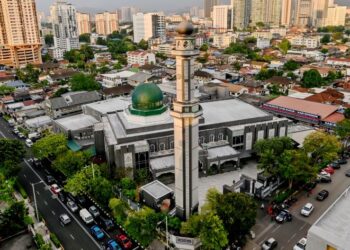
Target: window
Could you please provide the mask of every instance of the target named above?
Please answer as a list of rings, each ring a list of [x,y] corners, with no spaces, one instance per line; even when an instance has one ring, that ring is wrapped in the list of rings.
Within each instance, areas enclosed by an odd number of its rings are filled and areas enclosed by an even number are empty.
[[[156,145],[152,144],[150,146],[150,152],[155,152],[156,150],[155,151],[155,146]]]
[[[159,146],[159,150],[162,151],[166,150],[165,149],[165,144],[163,143],[162,142]]]
[[[205,137],[201,136],[200,138],[199,136],[199,144],[201,144],[205,143]]]
[[[240,136],[236,136],[232,138],[232,144],[235,145],[239,144],[243,144],[244,140],[244,136],[242,135]]]
[[[215,135],[211,134],[209,137],[209,142],[214,142],[215,140]]]
[[[223,140],[224,138],[223,132],[222,134],[221,132],[218,136],[218,140]]]
[[[174,141],[171,141],[170,144],[170,149],[174,149]]]

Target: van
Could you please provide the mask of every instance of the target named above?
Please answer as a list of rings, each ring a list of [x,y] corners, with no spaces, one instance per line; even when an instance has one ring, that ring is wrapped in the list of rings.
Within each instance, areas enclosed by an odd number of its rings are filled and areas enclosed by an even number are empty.
[[[40,137],[39,133],[35,132],[31,133],[28,134],[28,139],[34,139],[35,140],[39,138]]]
[[[85,223],[88,224],[92,223],[94,221],[92,216],[88,211],[88,210],[84,208],[85,209],[81,209],[79,213],[80,216]]]

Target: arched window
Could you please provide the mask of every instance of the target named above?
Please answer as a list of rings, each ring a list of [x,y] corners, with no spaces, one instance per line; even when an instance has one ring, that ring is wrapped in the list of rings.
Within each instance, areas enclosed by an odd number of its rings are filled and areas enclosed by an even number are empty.
[[[215,140],[215,135],[211,134],[209,137],[209,142],[214,142]]]
[[[203,136],[202,135],[199,139],[199,143],[201,144],[205,143],[205,137]]]
[[[150,147],[150,152],[155,152],[156,150],[156,149],[154,144],[151,144]]]
[[[164,151],[165,149],[165,145],[166,144],[162,143],[159,145],[159,151]]]
[[[219,142],[221,140],[224,140],[224,136],[223,133],[219,133],[218,138]]]

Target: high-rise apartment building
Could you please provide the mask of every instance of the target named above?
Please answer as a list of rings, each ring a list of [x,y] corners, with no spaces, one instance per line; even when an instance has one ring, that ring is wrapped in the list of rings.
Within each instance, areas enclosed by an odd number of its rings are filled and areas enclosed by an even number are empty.
[[[312,14],[313,0],[298,0],[297,4],[296,19],[296,25],[300,26],[301,27],[311,26],[312,24]]]
[[[219,5],[220,1],[218,0],[204,0],[203,4],[204,8],[204,17],[209,18],[210,18],[213,10],[213,8],[215,5]]]
[[[195,17],[199,17],[199,12],[200,10],[198,6],[194,6],[192,7],[191,7],[190,11],[190,15]]]
[[[91,33],[91,24],[90,15],[86,13],[76,12],[76,18],[78,31],[78,35],[89,33]]]
[[[292,25],[292,19],[293,13],[295,10],[295,8],[293,8],[293,0],[282,0],[281,13],[281,20],[280,24],[283,26],[288,27]]]
[[[104,13],[99,13],[95,15],[95,21],[96,29],[96,33],[102,35],[108,35],[114,32],[119,30],[119,23],[118,16],[117,12],[102,12]]]
[[[312,7],[312,25],[316,27],[320,27],[324,26],[327,18],[328,7],[331,6],[333,6],[334,2],[333,0],[313,0]]]
[[[281,19],[282,5],[282,1],[284,0],[267,0],[266,3],[265,7],[266,13],[266,17],[265,22],[271,27],[275,26],[275,27],[280,25]],[[254,6],[252,4],[252,10]]]
[[[213,11],[213,15],[212,13],[213,19],[213,28],[217,29],[217,31],[225,32],[229,30],[232,30],[232,6],[228,5],[216,5],[218,6],[214,6]]]
[[[19,67],[30,63],[33,64],[41,63],[41,44],[39,31],[37,14],[35,0],[0,0],[0,64],[2,64],[13,67]]]
[[[344,26],[346,21],[347,6],[342,6],[336,5],[334,4],[333,6],[329,6],[327,10],[327,17],[325,21],[325,26]]]
[[[137,12],[136,8],[132,7],[121,7],[120,12],[121,13],[120,20],[122,22],[132,22],[133,15],[137,13]]]
[[[250,21],[251,25],[254,26],[258,23],[260,22],[265,23],[266,21],[266,1],[268,0],[251,0],[251,6],[253,6],[253,8],[251,8]]]
[[[250,19],[251,5],[251,1],[249,0],[232,0],[231,3],[233,15],[233,25],[235,28],[242,29],[248,27]]]
[[[76,11],[75,7],[71,4],[67,3],[66,1],[58,0],[51,6],[50,11],[54,33],[54,44],[53,57],[57,59],[61,59],[66,51],[70,51],[72,49],[78,49],[79,45],[78,32],[76,18]]]
[[[148,13],[146,14],[142,13],[138,13],[133,16],[134,39],[134,42],[139,43],[142,39],[147,41],[151,38],[157,38],[164,39],[165,37],[165,17],[163,14],[157,13]]]

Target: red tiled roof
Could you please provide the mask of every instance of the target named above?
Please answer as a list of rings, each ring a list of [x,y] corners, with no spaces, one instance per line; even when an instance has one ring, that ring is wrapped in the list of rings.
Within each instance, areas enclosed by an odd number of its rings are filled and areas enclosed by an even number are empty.
[[[343,114],[337,112],[335,113],[334,113],[323,119],[321,120],[325,122],[336,123],[343,121],[345,118]]]
[[[27,101],[23,101],[24,106],[30,106],[36,103],[32,100],[25,100]]]
[[[277,106],[289,109],[303,112],[320,116],[321,118],[322,119],[332,114],[338,110],[339,106],[323,104],[321,103],[313,102],[305,100],[294,98],[286,96],[281,96],[274,99],[267,103],[268,104]]]
[[[344,94],[341,93],[333,89],[327,89],[326,91],[316,94],[315,94],[304,99],[305,100],[322,103],[333,103],[338,100],[340,101],[344,98]]]

